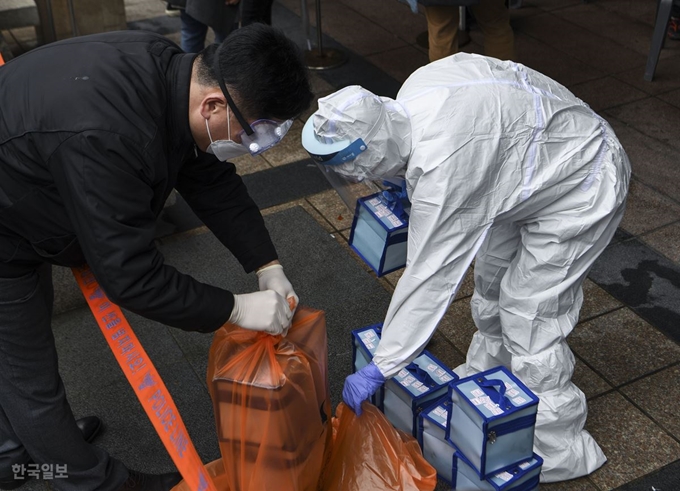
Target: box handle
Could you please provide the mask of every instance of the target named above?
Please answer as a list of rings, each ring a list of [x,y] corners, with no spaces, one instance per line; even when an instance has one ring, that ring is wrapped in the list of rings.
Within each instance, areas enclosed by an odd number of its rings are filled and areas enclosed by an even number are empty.
[[[423,369],[416,363],[413,362],[405,367],[416,379],[422,383],[432,388],[437,386],[441,385],[435,381],[427,371]]]
[[[494,403],[507,410],[513,407],[505,395],[506,387],[504,381],[499,379],[486,379],[481,377],[476,380],[480,387],[487,389],[486,392]]]

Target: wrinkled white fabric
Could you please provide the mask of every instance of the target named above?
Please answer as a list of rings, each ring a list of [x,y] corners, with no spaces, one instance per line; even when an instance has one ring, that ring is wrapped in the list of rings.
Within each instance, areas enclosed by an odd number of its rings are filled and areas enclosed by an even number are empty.
[[[346,140],[351,142],[360,138],[367,144],[367,149],[352,161],[333,167],[333,171],[345,176],[362,179],[377,179],[396,176],[403,172],[411,150],[410,125],[409,119],[401,106],[393,100],[385,97],[380,97],[359,86],[349,86],[318,100],[318,111],[312,116],[315,133],[317,137],[330,142]],[[400,139],[395,139],[393,135],[400,135]]]
[[[545,459],[541,480],[548,482],[570,479],[591,473],[607,460],[599,447],[583,428],[587,413],[584,395],[571,381],[575,360],[565,340],[577,322],[582,300],[581,285],[591,265],[609,242],[623,214],[631,167],[610,126],[562,85],[520,64],[462,53],[419,68],[405,83],[396,98],[410,116],[412,148],[405,176],[412,205],[409,224],[407,265],[393,295],[374,362],[385,376],[393,376],[425,347],[453,298],[475,255],[475,291],[472,301],[472,314],[478,329],[471,344],[465,366],[456,368],[459,375],[472,374],[501,364],[507,366],[540,398],[534,450]],[[394,141],[407,137],[393,132]]]

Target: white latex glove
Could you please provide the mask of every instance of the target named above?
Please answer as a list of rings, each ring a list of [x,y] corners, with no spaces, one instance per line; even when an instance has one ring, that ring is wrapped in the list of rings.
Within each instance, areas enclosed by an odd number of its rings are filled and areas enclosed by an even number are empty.
[[[246,294],[234,295],[234,307],[228,322],[249,330],[262,331],[275,335],[281,334],[287,331],[290,326],[293,313],[286,299],[273,290],[266,290]]]
[[[284,273],[282,265],[278,264],[272,264],[274,265],[267,266],[257,271],[259,287],[260,291],[270,290],[274,290],[286,299],[292,298],[294,301],[292,308],[294,312],[299,302],[299,298],[296,294],[292,285]]]

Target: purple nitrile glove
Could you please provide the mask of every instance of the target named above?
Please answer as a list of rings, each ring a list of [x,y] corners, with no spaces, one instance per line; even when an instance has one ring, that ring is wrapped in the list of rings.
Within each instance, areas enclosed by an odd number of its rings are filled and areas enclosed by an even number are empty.
[[[342,394],[344,402],[348,406],[359,416],[363,413],[361,407],[362,402],[370,397],[386,380],[376,365],[372,362],[347,378],[346,378]]]

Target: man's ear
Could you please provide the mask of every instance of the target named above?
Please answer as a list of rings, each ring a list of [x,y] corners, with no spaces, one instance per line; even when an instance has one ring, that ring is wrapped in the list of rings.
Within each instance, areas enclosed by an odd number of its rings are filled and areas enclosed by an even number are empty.
[[[201,115],[204,119],[210,119],[210,116],[222,111],[226,111],[226,101],[223,95],[220,91],[210,92],[211,93],[206,94],[201,103],[200,109]]]

